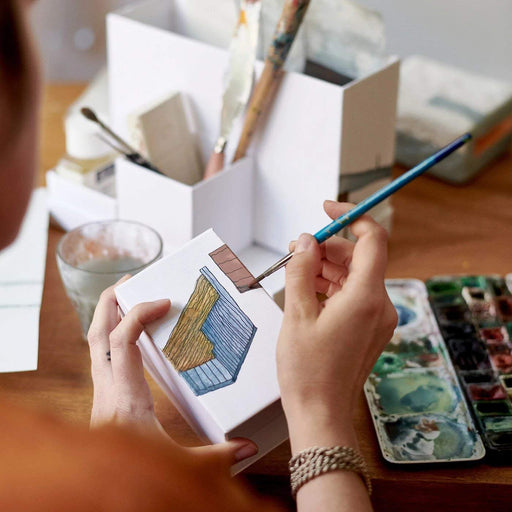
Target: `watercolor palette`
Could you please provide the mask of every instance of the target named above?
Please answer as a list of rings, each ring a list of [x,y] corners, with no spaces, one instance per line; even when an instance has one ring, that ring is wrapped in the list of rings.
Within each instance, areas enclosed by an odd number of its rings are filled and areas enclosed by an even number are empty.
[[[398,324],[392,339],[377,361],[365,385],[365,392],[384,458],[392,463],[432,463],[481,459],[485,454],[485,448],[475,427],[459,384],[445,344],[438,328],[428,300],[427,288],[420,280],[386,280],[386,288],[398,314]]]
[[[466,397],[489,455],[498,457],[512,454],[512,282],[511,276],[507,276],[508,280],[499,276],[443,276],[430,279],[427,284],[431,304]]]

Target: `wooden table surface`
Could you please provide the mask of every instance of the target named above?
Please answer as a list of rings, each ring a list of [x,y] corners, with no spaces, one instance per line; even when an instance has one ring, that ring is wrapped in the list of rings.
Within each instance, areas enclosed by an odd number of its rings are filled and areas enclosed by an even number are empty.
[[[500,159],[467,186],[455,187],[428,177],[421,177],[393,196],[395,215],[389,246],[389,262],[387,276],[391,278],[404,277],[424,279],[436,274],[463,273],[492,273],[505,274],[512,271],[512,154]],[[46,273],[40,321],[39,366],[36,372],[0,375],[0,388],[4,397],[31,407],[48,409],[73,422],[88,422],[92,401],[92,387],[90,378],[88,349],[81,337],[79,322],[64,292],[55,262],[55,247],[62,233],[52,227],[49,232]],[[437,511],[512,510],[512,467],[494,467],[487,464],[402,467],[388,465],[382,459],[365,401],[361,395],[357,412],[356,421],[362,451],[369,465],[374,484],[374,506],[377,511],[433,510]],[[51,85],[46,87],[42,116],[42,143],[40,184],[44,184],[44,171],[52,167],[65,150],[62,117],[66,108],[84,88],[81,84],[71,85]],[[287,466],[289,447],[286,443],[263,458],[246,472],[250,481],[264,492],[279,496],[293,509],[288,499]],[[188,445],[199,444],[197,439],[157,386],[151,383],[158,415],[168,432],[178,441]]]

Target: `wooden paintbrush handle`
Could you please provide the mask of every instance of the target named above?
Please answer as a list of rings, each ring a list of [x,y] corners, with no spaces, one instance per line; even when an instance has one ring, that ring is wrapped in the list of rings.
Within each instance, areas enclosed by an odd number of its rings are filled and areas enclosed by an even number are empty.
[[[245,156],[260,117],[262,113],[270,102],[278,85],[283,66],[310,2],[310,0],[286,0],[283,9],[281,16],[278,22],[275,34],[267,55],[264,68],[253,93],[245,118],[241,136],[234,157],[235,161]]]
[[[282,72],[281,68],[276,70],[274,65],[270,62],[266,60],[264,68],[259,80],[256,85],[247,110],[242,131],[233,161],[236,161],[245,156],[246,152],[248,148],[257,125],[258,120],[273,96],[275,90]]]

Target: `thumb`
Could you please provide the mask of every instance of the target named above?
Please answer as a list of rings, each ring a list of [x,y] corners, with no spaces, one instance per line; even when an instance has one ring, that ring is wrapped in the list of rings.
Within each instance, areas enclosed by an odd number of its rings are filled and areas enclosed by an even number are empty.
[[[227,442],[199,447],[193,449],[199,451],[205,455],[209,455],[213,458],[227,461],[230,466],[257,454],[259,450],[257,445],[251,440],[244,438],[233,438]]]
[[[286,267],[285,304],[285,316],[292,315],[301,317],[306,316],[316,316],[318,313],[318,303],[315,284],[316,278],[321,268],[321,257],[319,245],[315,238],[309,234],[302,234],[296,242],[294,254]]]

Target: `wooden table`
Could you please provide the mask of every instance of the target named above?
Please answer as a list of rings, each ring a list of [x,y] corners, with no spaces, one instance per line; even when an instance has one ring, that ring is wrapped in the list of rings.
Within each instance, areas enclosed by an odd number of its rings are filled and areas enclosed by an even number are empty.
[[[427,177],[419,178],[394,196],[395,218],[390,240],[388,277],[410,277],[425,279],[434,274],[457,273],[506,273],[512,271],[512,155],[501,159],[467,186],[455,187]],[[64,292],[55,262],[55,247],[62,233],[52,228],[49,233],[47,264],[40,325],[39,367],[36,372],[0,375],[0,386],[4,397],[32,407],[49,409],[73,422],[88,422],[92,400],[88,349],[81,337],[79,322]],[[368,462],[374,483],[374,503],[376,511],[451,511],[512,510],[512,467],[493,467],[486,464],[409,467],[399,467],[386,464],[381,457],[366,403],[361,395],[355,420],[363,454]],[[78,85],[54,85],[46,87],[42,121],[42,148],[40,184],[44,184],[43,171],[53,166],[64,151],[62,116],[67,106],[81,91],[84,86]],[[247,474],[252,484],[266,493],[276,495],[293,510],[288,494],[287,467],[290,447],[285,443],[251,467]],[[158,415],[167,430],[178,441],[189,445],[198,444],[197,439],[157,386],[151,383]]]

